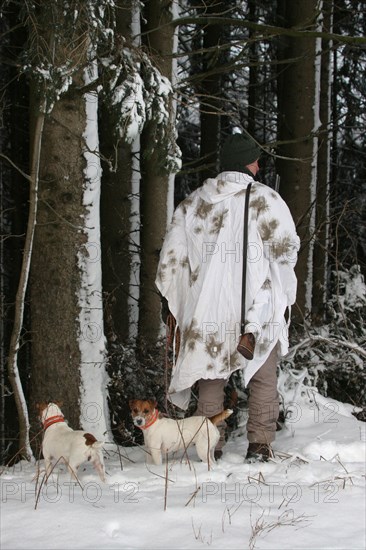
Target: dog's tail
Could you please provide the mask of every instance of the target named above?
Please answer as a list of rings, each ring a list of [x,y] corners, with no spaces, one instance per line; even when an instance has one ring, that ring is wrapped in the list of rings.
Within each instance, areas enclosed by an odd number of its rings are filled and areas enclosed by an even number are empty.
[[[97,450],[102,449],[104,445],[105,442],[103,441],[97,441],[91,445],[91,448]]]
[[[231,409],[226,409],[210,418],[208,419],[215,425],[216,425],[223,421],[230,416],[233,412],[233,410]]]
[[[85,443],[85,445],[92,448],[97,450],[97,449],[101,448],[104,444],[104,442],[102,441],[97,441],[97,440],[92,434],[88,433],[84,433]]]

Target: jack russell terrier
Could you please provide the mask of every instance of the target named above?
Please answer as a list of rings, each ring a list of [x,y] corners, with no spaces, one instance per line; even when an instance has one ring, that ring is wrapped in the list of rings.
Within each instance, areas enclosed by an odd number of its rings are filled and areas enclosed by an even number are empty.
[[[97,440],[92,434],[79,430],[73,430],[66,422],[59,406],[57,403],[42,403],[37,405],[39,416],[45,430],[42,445],[42,450],[45,462],[46,476],[46,480],[49,477],[55,464],[60,461],[65,462],[71,474],[76,480],[78,479],[76,473],[79,466],[86,461],[91,461],[101,480],[105,483],[105,469],[102,451],[103,442]]]
[[[220,434],[216,424],[224,420],[231,415],[233,411],[231,409],[227,409],[216,415],[210,418],[203,416],[192,416],[187,418],[174,420],[170,418],[160,417],[159,412],[156,407],[158,403],[154,400],[131,400],[129,404],[134,425],[143,430],[145,446],[148,452],[147,457],[147,462],[158,465],[162,464],[162,455],[169,452],[173,452],[183,449],[187,449],[191,444],[195,444],[198,457],[204,462],[215,463],[214,454],[214,450],[220,438]]]

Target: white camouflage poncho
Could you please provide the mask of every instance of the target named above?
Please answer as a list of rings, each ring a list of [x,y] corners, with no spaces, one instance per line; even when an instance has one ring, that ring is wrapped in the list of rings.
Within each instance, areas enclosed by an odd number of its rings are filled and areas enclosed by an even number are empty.
[[[288,352],[288,327],[284,315],[286,308],[295,302],[297,283],[294,271],[299,243],[292,217],[287,206],[278,193],[244,173],[234,172],[223,172],[214,179],[209,179],[181,203],[176,209],[162,247],[155,285],[168,301],[169,309],[176,319],[181,335],[180,351],[173,367],[169,391],[169,399],[184,410],[188,407],[191,387],[198,379],[228,379],[235,370],[244,368],[244,381],[246,385],[265,360],[278,341],[281,356]],[[244,208],[246,186],[252,181],[249,208],[246,298],[246,332],[256,332],[256,346],[253,360],[247,361],[236,350],[240,335]]]

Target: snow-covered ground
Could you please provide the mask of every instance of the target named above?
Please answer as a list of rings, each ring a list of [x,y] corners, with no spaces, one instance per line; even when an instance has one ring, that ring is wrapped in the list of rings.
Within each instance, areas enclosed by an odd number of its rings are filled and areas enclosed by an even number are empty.
[[[225,449],[224,457],[208,472],[207,465],[198,462],[194,449],[190,449],[190,461],[175,459],[161,466],[146,466],[143,448],[138,447],[118,448],[112,444],[106,444],[107,483],[103,485],[88,465],[79,472],[81,486],[69,483],[68,473],[60,473],[53,483],[41,486],[43,462],[33,464],[22,462],[1,472],[1,549],[168,549],[226,548],[235,549],[365,549],[366,496],[365,485],[366,425],[351,415],[352,407],[315,394],[310,398],[303,399],[292,408],[292,417],[278,434],[274,447],[277,457],[267,464],[245,464],[243,460],[247,445],[245,434],[245,413],[243,413],[239,428],[232,433]]]

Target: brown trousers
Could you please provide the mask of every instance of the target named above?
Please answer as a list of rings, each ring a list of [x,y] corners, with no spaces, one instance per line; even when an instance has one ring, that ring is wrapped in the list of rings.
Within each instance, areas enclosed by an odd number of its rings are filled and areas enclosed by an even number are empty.
[[[194,415],[201,415],[211,417],[219,413],[223,410],[224,406],[225,390],[226,380],[218,379],[208,380],[210,379],[200,379],[198,382],[198,397],[197,408]],[[220,439],[216,446],[216,450],[221,450],[225,444],[226,422],[224,421],[217,425],[220,432]]]
[[[279,413],[279,398],[277,388],[277,347],[275,347],[265,362],[249,382],[248,387],[249,391],[248,408],[247,435],[249,443],[257,442],[269,444],[275,440],[276,428],[276,424]],[[213,380],[200,379],[198,383],[199,391],[197,407],[195,415],[204,415],[210,417],[222,411],[224,406],[225,390],[226,380],[217,379]],[[225,432],[226,422],[219,425],[221,437],[216,449],[221,449],[225,443]]]

